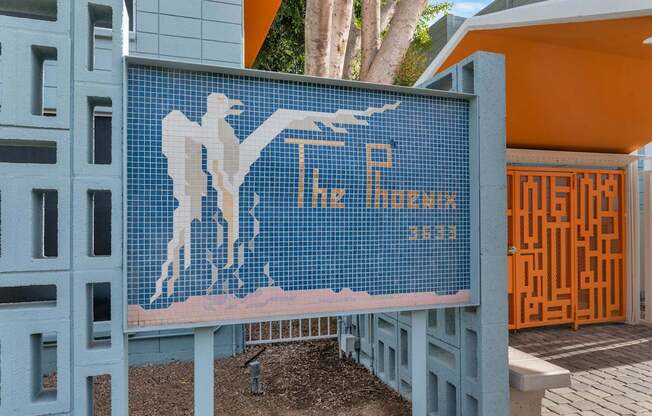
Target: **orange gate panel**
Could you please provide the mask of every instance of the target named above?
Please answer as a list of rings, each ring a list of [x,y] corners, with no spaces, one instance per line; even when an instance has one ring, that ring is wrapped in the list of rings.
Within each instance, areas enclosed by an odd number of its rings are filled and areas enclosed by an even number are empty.
[[[508,195],[508,275],[509,329],[515,329],[568,323],[579,324],[624,319],[625,308],[624,219],[624,174],[620,171],[594,171],[530,168],[509,168],[507,173]]]
[[[578,324],[582,323],[601,322],[625,319],[625,285],[626,281],[625,268],[624,233],[625,223],[623,204],[624,200],[624,177],[623,173],[601,172],[579,172],[577,176],[577,210],[576,221],[577,235],[576,244],[578,287],[576,313],[576,320]]]

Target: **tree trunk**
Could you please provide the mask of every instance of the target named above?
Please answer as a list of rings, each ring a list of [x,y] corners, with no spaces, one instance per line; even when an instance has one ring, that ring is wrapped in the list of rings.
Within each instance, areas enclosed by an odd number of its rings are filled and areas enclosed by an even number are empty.
[[[393,83],[395,79],[403,59],[412,40],[413,36],[421,15],[426,5],[428,0],[402,0],[396,5],[396,9],[390,23],[389,30],[369,69],[366,74],[362,79],[366,81],[389,84]]]
[[[332,12],[332,20],[330,54],[329,76],[333,78],[342,78],[343,74],[345,57],[350,31],[353,13],[353,0],[334,0]]]
[[[346,79],[352,79],[354,70],[355,59],[360,51],[361,43],[361,31],[355,24],[355,18],[352,18],[349,36],[344,61],[344,70],[343,77]],[[388,0],[381,6],[381,33],[386,29],[394,13],[397,0]]]
[[[306,6],[305,29],[305,74],[308,75],[327,77],[329,71],[332,16],[334,0],[306,0]]]
[[[361,37],[362,59],[360,73],[361,80],[366,78],[368,72],[380,47],[381,43],[380,35],[381,31],[381,9],[380,0],[363,0],[362,5],[362,33]]]
[[[360,50],[361,42],[361,32],[359,28],[355,25],[355,20],[353,17],[351,20],[349,37],[347,43],[343,66],[344,68],[343,74],[343,78],[348,79],[352,79],[355,60],[357,55]]]

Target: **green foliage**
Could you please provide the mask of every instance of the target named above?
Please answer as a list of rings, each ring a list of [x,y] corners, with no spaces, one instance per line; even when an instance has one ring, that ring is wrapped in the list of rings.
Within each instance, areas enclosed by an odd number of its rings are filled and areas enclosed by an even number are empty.
[[[283,0],[275,19],[257,57],[253,68],[270,71],[302,74],[304,70],[304,21],[306,4],[305,0]]]
[[[283,0],[280,8],[264,43],[253,66],[257,69],[279,72],[303,74],[304,70],[304,60],[305,0]],[[412,85],[425,69],[428,63],[426,51],[431,47],[431,39],[428,29],[430,24],[438,14],[447,13],[453,5],[449,1],[436,4],[429,4],[425,9],[417,25],[412,43],[405,56],[395,83],[399,85]],[[361,28],[361,0],[354,0],[354,15],[356,27]],[[360,53],[354,58],[353,69],[353,79],[359,78]]]
[[[431,38],[428,30],[431,23],[436,17],[439,14],[447,14],[452,7],[452,4],[448,2],[436,4],[430,4],[426,6],[417,25],[413,39],[413,43],[416,47],[426,49],[431,46]]]
[[[394,83],[397,85],[412,86],[425,70],[429,63],[427,50],[432,46],[432,41],[428,28],[437,15],[448,13],[452,7],[452,4],[448,2],[443,3],[431,4],[426,7],[417,25],[412,42],[406,53]]]

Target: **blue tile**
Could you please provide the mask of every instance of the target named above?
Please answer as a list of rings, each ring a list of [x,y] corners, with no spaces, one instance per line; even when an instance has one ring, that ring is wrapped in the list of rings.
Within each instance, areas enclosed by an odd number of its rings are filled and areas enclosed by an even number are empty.
[[[264,272],[268,266],[273,285],[289,291],[331,288],[337,292],[345,288],[377,295],[429,292],[451,294],[470,289],[470,259],[469,104],[464,100],[346,87],[149,67],[134,65],[128,70],[128,154],[127,227],[128,303],[148,308],[162,308],[206,293],[214,266],[220,270],[220,282],[212,293],[230,293],[243,298],[271,284]],[[290,128],[277,132],[272,142],[263,149],[239,189],[239,237],[235,245],[235,265],[226,269],[228,225],[218,207],[218,194],[208,171],[207,150],[203,149],[201,169],[206,176],[207,190],[201,202],[201,219],[191,222],[191,251],[180,250],[180,263],[190,255],[191,266],[182,269],[173,294],[149,303],[167,255],[167,244],[173,236],[173,214],[179,203],[175,200],[166,157],[162,153],[162,119],[176,109],[191,121],[201,125],[209,93],[220,93],[243,102],[242,113],[224,117],[241,143],[280,109],[331,114],[351,110],[360,112],[398,102],[398,107],[355,117],[364,123],[329,125],[318,121],[312,131]],[[298,207],[299,168],[298,145],[284,142],[289,138],[343,142],[343,147],[305,145],[304,208]],[[367,144],[385,146],[371,151],[371,160],[386,167],[372,167],[372,182],[377,172],[381,175],[380,187],[395,201],[385,208],[373,182],[369,189]],[[313,169],[319,169],[319,186],[329,189],[329,207],[313,207]],[[330,205],[333,187],[346,190],[339,209]],[[432,195],[433,207],[424,207],[424,195]],[[380,199],[380,208],[374,207],[377,194]],[[454,195],[446,206],[446,194]],[[223,230],[221,241],[218,237],[219,225]]]

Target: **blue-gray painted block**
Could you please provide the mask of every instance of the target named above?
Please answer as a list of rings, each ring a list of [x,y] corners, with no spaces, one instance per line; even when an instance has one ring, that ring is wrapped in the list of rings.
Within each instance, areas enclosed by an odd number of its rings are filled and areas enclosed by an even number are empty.
[[[202,15],[203,19],[219,21],[229,23],[243,24],[242,19],[242,6],[240,5],[204,0],[203,3],[203,11]]]
[[[429,336],[427,349],[428,359],[427,368],[428,372],[433,374],[437,377],[438,401],[439,414],[446,415],[459,415],[460,389],[460,370],[459,366],[460,356],[460,350],[434,338]],[[431,383],[431,377],[429,373],[428,378],[428,391],[434,387]],[[454,389],[454,395],[450,394],[452,389]]]
[[[57,85],[56,78],[57,74],[56,61],[45,61],[43,65],[43,109],[52,110],[56,111],[57,103]]]
[[[201,19],[176,16],[166,15],[161,14],[159,18],[160,28],[160,34],[178,37],[200,38],[202,35],[202,23]]]
[[[7,127],[3,126],[0,129],[0,140],[24,141],[31,142],[46,142],[55,143],[57,164],[16,163],[0,163],[0,175],[5,177],[36,176],[65,177],[69,171],[70,167],[70,134],[68,130],[41,129],[35,128]],[[3,260],[0,257],[0,266]]]
[[[445,309],[438,309],[430,311],[429,318],[428,333],[434,337],[451,345],[459,348],[460,344],[460,319],[459,308],[447,308]]]
[[[4,415],[31,416],[61,413],[69,411],[71,407],[70,398],[71,391],[70,332],[70,321],[64,318],[56,320],[46,320],[17,323],[0,324],[0,341],[2,346],[3,362],[3,378],[5,382],[2,390],[8,389],[2,404]],[[32,334],[56,334],[57,340],[57,384],[56,395],[47,393],[34,397],[33,371],[38,375],[40,364],[34,360],[31,338]]]
[[[234,63],[242,63],[242,49],[241,45],[237,44],[204,40],[202,43],[202,56],[206,59],[216,60]]]
[[[86,378],[109,373],[112,379],[112,415],[127,415],[127,343],[122,331],[122,122],[122,25],[123,21],[122,0],[57,0],[58,16],[55,22],[0,16],[0,42],[2,49],[0,70],[0,139],[55,142],[57,151],[56,165],[0,163],[0,175],[9,180],[0,181],[0,287],[24,285],[56,285],[56,303],[0,308],[0,415],[87,415]],[[208,59],[203,59],[201,39],[237,43],[236,62],[224,65],[242,66],[241,2],[237,0],[212,3],[206,8],[235,23],[202,22],[203,2],[196,0],[192,2],[162,1],[163,14],[178,8],[181,14],[195,16],[188,20],[166,16],[161,18],[169,36],[162,41],[164,53],[171,57],[189,55],[188,60],[209,62],[213,58],[210,46]],[[56,189],[58,193],[58,257],[45,259],[34,258],[34,225],[33,189]],[[58,395],[55,401],[31,402],[29,335],[36,332],[57,332],[57,343],[47,346],[43,358],[45,365],[58,364]],[[89,189],[112,191],[111,236],[112,255],[108,257],[89,256]],[[112,113],[112,165],[95,165],[89,162],[91,123],[87,97],[110,97],[113,107],[97,106]],[[129,361],[141,364],[166,360],[192,359],[192,349],[187,349],[188,334],[167,334],[166,342],[156,338],[132,339]],[[159,56],[159,0],[136,0],[136,24],[132,52]],[[30,66],[34,59],[32,46],[56,48],[56,65],[45,61],[43,108],[56,107],[56,117],[34,116],[30,79]],[[109,282],[111,286],[111,321],[93,324],[89,319],[90,305],[86,286],[93,282]],[[215,335],[215,357],[222,357],[244,349],[242,328],[222,327]],[[114,30],[90,27],[89,5],[96,12],[99,5],[111,7],[111,24]],[[90,330],[97,334],[111,333],[111,348],[104,349],[88,344]],[[195,44],[191,49],[184,42],[167,39],[193,35]]]
[[[111,416],[120,416],[128,414],[128,399],[127,395],[128,385],[128,368],[123,361],[115,363],[85,366],[79,365],[75,367],[75,373],[73,399],[75,406],[75,414],[93,415],[92,398],[88,397],[89,390],[88,385],[92,381],[92,377],[99,376],[110,376],[111,380]],[[124,346],[120,349],[125,350]]]
[[[33,19],[22,17],[16,17],[4,15],[0,15],[0,28],[14,28],[33,32],[54,33],[68,35],[70,26],[70,13],[72,2],[69,0],[57,0],[57,15],[55,21]]]
[[[144,11],[138,11],[136,14],[136,29],[135,27],[136,32],[158,33],[159,24],[158,26],[159,15],[157,13],[153,13]]]
[[[159,0],[159,13],[163,14],[167,14],[175,16],[182,16],[196,18],[202,18],[202,13],[201,0],[187,0],[183,1],[173,0]]]
[[[88,284],[97,283],[110,283],[110,309],[112,317],[119,317],[123,307],[123,297],[122,272],[119,268],[114,270],[97,270],[78,272],[73,272],[73,294],[75,301],[73,307],[73,318],[75,364],[80,365],[89,365],[113,363],[122,361],[124,353],[122,349],[122,322],[118,319],[112,319],[109,324],[110,343],[100,341],[91,343],[93,323],[92,318],[93,309],[92,300],[87,297]]]
[[[398,321],[390,318],[385,314],[374,315],[374,333],[375,337],[373,346],[375,359],[374,366],[377,377],[397,391],[399,387],[398,366]]]
[[[65,64],[70,60],[70,41],[66,36],[57,34],[44,34],[33,32],[25,32],[17,30],[13,34],[14,50],[7,50],[14,56],[7,56],[7,62],[22,62],[21,67],[15,65],[13,77],[7,79],[4,83],[5,93],[12,98],[14,109],[14,120],[8,124],[31,127],[69,129],[70,104],[67,95],[70,89],[70,81],[69,66]],[[37,104],[41,95],[40,101],[45,102],[42,91],[44,79],[38,70],[40,65],[46,66],[42,62],[51,52],[56,54],[56,61],[64,63],[56,66],[56,71],[52,71],[49,75],[51,85],[56,84],[56,95],[49,97],[51,102],[56,102],[57,112],[55,117],[48,117],[41,115],[42,105]]]
[[[159,50],[159,44],[158,35],[154,34],[147,33],[143,33],[139,32],[136,37],[135,46],[133,51],[139,53],[157,55]]]
[[[182,58],[188,58],[201,59],[202,50],[201,39],[184,38],[160,35],[159,38],[159,54],[167,56],[174,56]]]
[[[93,82],[99,84],[111,83],[122,85],[122,41],[123,35],[121,30],[123,21],[122,0],[83,0],[75,4],[74,15],[76,26],[80,30],[75,30],[73,41],[75,45],[74,74],[75,81]],[[111,25],[114,29],[111,36],[112,48],[111,70],[95,70],[92,54],[94,53],[94,44],[95,36],[89,36],[92,20],[92,15],[103,12],[107,8],[111,9]]]
[[[57,320],[69,320],[72,295],[71,295],[69,282],[71,281],[70,271],[54,271],[50,272],[30,273],[3,273],[0,282],[0,292],[3,288],[10,287],[36,285],[56,285],[56,302],[41,302],[29,304],[28,303],[9,306],[4,305],[0,310],[0,322],[5,323],[12,323],[19,324],[23,326],[29,326],[32,321]],[[5,335],[10,336],[9,332]]]
[[[202,35],[203,39],[208,40],[227,42],[238,44],[242,44],[242,26],[239,24],[228,23],[206,20],[202,20]]]
[[[113,52],[112,32],[108,30],[101,30],[97,29],[95,37],[95,71],[111,71],[112,66]]]
[[[398,326],[397,359],[398,363],[399,385],[399,391],[404,397],[409,398],[409,391],[405,388],[411,384],[411,342],[412,344],[411,335],[411,326],[403,323],[399,323]]]
[[[75,107],[77,114],[74,121],[75,137],[75,145],[73,150],[74,160],[74,173],[83,177],[88,175],[122,177],[122,111],[122,87],[118,85],[81,84],[76,87],[74,93]],[[92,116],[93,105],[100,103],[105,110],[109,110],[104,104],[109,99],[111,104],[110,111],[112,117],[111,124],[111,164],[104,165],[91,163],[93,133]]]
[[[143,339],[135,338],[130,337],[129,354],[131,356],[137,355],[141,354],[146,356],[160,352],[160,338],[156,337]]]
[[[76,220],[73,227],[73,247],[74,251],[73,260],[74,267],[79,270],[122,268],[122,262],[122,214],[122,184],[120,179],[111,177],[99,177],[87,178],[73,178],[73,216]],[[111,255],[105,256],[91,256],[91,243],[90,202],[89,191],[111,191]]]
[[[135,3],[135,7],[137,11],[144,11],[148,12],[157,13],[159,12],[159,0],[136,0]]]
[[[62,203],[70,199],[70,182],[62,177],[47,177],[35,176],[33,177],[6,177],[11,180],[3,188],[3,213],[2,232],[3,236],[20,236],[24,238],[15,238],[8,244],[3,244],[0,263],[3,272],[20,271],[39,271],[64,270],[70,268],[70,230],[65,225],[70,223],[71,218],[68,210],[62,208],[58,209],[58,256],[45,258],[40,255],[39,229],[34,190],[56,190],[58,194],[58,200]]]
[[[235,68],[241,68],[242,66],[242,62],[231,62],[215,60],[207,59],[202,59],[202,64],[218,66],[224,67]]]
[[[505,64],[503,55],[478,53],[457,65],[459,87],[463,90],[472,90],[479,97],[473,107],[473,112],[476,116],[473,128],[480,135],[479,152],[482,156],[479,161],[480,181],[480,242],[481,306],[465,313],[464,321],[471,320],[470,325],[462,330],[471,329],[477,334],[477,344],[474,357],[467,356],[468,346],[462,350],[464,367],[477,360],[477,384],[466,378],[462,388],[463,395],[475,395],[480,415],[507,414],[509,410],[507,368],[507,345],[508,341],[506,316],[506,239],[495,238],[506,235],[506,217],[505,158],[506,137],[505,124]]]

